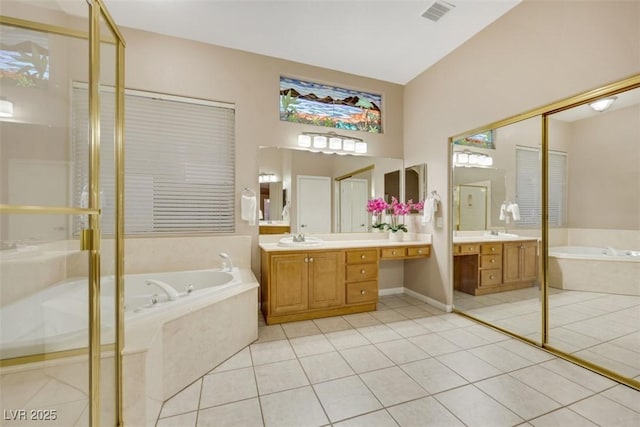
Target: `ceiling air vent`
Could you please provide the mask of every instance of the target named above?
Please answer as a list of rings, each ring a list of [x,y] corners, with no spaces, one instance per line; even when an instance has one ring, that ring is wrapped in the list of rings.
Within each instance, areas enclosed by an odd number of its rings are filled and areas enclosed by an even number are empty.
[[[436,22],[455,7],[455,5],[442,1],[437,1],[431,5],[421,16],[430,20]]]

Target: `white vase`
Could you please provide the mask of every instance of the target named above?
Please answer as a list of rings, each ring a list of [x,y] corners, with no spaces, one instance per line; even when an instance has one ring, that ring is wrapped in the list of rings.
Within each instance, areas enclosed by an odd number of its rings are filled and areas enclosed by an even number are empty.
[[[402,231],[400,230],[396,232],[389,231],[389,240],[395,242],[399,242],[403,241],[404,234],[406,234]]]

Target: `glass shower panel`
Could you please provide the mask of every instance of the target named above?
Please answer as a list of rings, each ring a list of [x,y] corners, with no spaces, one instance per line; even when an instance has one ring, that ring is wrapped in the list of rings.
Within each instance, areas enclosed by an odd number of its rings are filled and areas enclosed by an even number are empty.
[[[539,148],[541,137],[541,116],[531,118],[493,129],[491,143],[470,136],[459,140],[452,145],[454,163],[453,172],[454,264],[454,305],[457,310],[535,342],[541,342],[542,312],[540,287],[541,193],[541,166]],[[473,155],[476,161],[469,162]]]
[[[627,378],[640,380],[640,88],[616,94],[610,107],[603,111],[596,111],[587,103],[548,116],[548,138],[550,150],[548,160],[549,236],[548,273],[549,293],[549,345]]]
[[[116,185],[115,142],[116,100],[115,91],[117,67],[117,51],[116,38],[105,19],[101,15],[100,24],[101,41],[100,46],[100,87],[100,168],[101,244],[101,340],[102,346],[101,369],[101,425],[116,425],[116,356],[115,345],[116,323],[115,263]]]

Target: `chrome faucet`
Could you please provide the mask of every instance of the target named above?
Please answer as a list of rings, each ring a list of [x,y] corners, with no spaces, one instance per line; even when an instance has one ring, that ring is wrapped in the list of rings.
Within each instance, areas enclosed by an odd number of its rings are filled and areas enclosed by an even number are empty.
[[[297,234],[293,234],[292,237],[293,242],[305,242],[305,236],[303,233],[299,233]]]
[[[147,279],[146,281],[147,285],[154,285],[161,289],[167,295],[169,300],[174,301],[179,298],[179,294],[175,288],[168,284],[164,282],[158,280],[152,279]]]
[[[227,253],[221,252],[219,255],[222,260],[222,271],[232,272],[233,268],[233,263],[231,258]]]

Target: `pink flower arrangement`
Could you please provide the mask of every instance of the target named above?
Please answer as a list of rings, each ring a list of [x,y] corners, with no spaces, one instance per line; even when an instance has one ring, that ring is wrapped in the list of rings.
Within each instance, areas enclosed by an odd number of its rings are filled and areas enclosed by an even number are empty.
[[[382,213],[386,211],[390,207],[382,198],[376,198],[368,201],[366,206],[367,212],[372,213],[374,220],[374,224],[371,226],[375,229],[383,230],[386,224],[382,222]]]
[[[392,201],[389,207],[391,211],[391,224],[387,224],[387,229],[394,233],[400,230],[407,232],[407,228],[405,224],[398,221],[401,215],[404,222],[404,216],[411,213],[412,209],[418,211],[423,209],[424,202],[420,202],[414,203],[410,200],[406,203],[402,203],[398,201],[395,197],[392,197]]]

